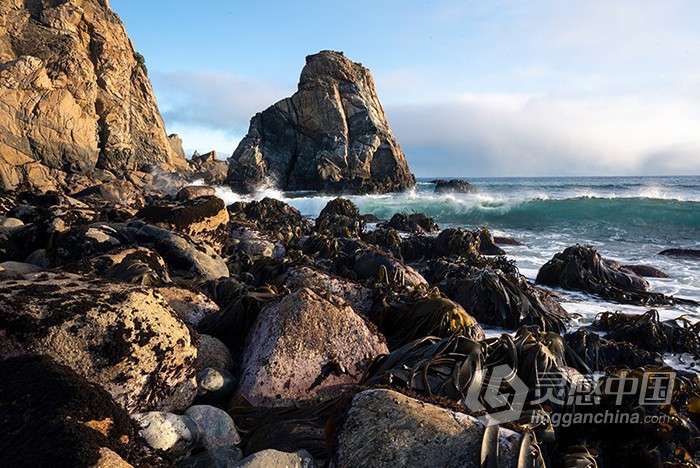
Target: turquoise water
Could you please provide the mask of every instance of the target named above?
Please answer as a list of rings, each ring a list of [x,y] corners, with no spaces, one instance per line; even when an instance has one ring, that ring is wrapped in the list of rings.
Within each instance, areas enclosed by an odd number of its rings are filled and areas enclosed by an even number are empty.
[[[459,226],[473,228],[485,225],[496,234],[514,238],[524,243],[522,247],[505,247],[509,256],[515,259],[522,273],[534,280],[538,269],[556,253],[570,245],[578,243],[594,245],[603,256],[624,262],[655,266],[671,275],[671,279],[654,279],[650,281],[653,289],[660,292],[700,300],[700,261],[658,256],[659,251],[669,248],[687,248],[700,249],[700,176],[683,177],[488,178],[469,178],[477,191],[472,194],[434,194],[434,185],[426,179],[419,179],[415,190],[397,194],[356,196],[350,197],[363,211],[385,219],[397,212],[422,212],[434,217],[441,227]],[[641,312],[645,309],[606,303],[580,294],[561,292],[566,310],[582,315],[582,322],[588,322],[596,313],[606,310],[623,310]],[[270,196],[286,201],[310,217],[315,217],[332,197],[309,193],[283,193],[272,190],[261,190],[254,198]],[[674,306],[660,310],[662,316],[673,317],[685,314],[700,318],[698,307]],[[228,203],[246,198],[221,187],[219,193]]]

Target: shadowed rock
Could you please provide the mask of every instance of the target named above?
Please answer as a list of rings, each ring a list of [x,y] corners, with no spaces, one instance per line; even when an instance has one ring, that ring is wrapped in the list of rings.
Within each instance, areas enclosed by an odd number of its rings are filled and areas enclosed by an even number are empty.
[[[316,190],[333,193],[375,193],[399,191],[414,185],[415,180],[409,169],[406,159],[390,129],[374,88],[374,81],[369,71],[361,65],[348,60],[341,52],[323,51],[306,57],[306,65],[302,71],[297,93],[291,97],[280,101],[252,118],[248,133],[229,160],[228,182],[235,190],[249,192],[269,181],[282,190]]]

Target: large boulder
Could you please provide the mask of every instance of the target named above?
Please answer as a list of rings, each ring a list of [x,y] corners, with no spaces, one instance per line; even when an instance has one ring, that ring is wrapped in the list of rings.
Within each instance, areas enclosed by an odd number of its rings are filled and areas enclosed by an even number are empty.
[[[383,389],[369,389],[355,396],[339,434],[335,464],[338,468],[360,466],[465,467],[496,466],[501,467],[536,466],[541,461],[536,458],[526,458],[524,466],[518,463],[519,455],[527,456],[530,444],[521,445],[524,436],[509,429],[497,429],[493,459],[483,465],[481,458],[484,454],[482,441],[487,437],[485,425],[475,418],[416,400],[394,391]]]
[[[96,167],[117,172],[132,171],[146,165],[157,165],[168,171],[187,169],[187,164],[168,139],[141,57],[135,50],[121,21],[104,0],[73,0],[63,2],[8,0],[0,4],[0,101],[4,102],[0,116],[0,189],[11,189],[20,186],[43,190],[71,184],[72,175],[91,175]]]
[[[157,203],[145,207],[136,213],[136,217],[143,219],[150,223],[172,230],[183,233],[195,239],[206,242],[220,250],[224,241],[228,236],[229,213],[223,200],[215,196],[211,196],[171,203],[160,199]]]
[[[228,165],[226,161],[218,159],[215,150],[202,155],[196,152],[189,161],[190,169],[193,171],[192,180],[202,180],[205,184],[220,185],[226,181],[228,170]]]
[[[362,319],[348,306],[332,302],[309,289],[303,288],[263,308],[248,336],[243,358],[243,370],[238,393],[254,405],[287,406],[320,398],[336,396],[349,386],[355,385],[372,359],[378,355],[389,352],[381,337],[371,331]]]
[[[98,386],[90,383],[67,366],[58,364],[46,356],[23,356],[0,361],[0,373],[3,377],[0,381],[0,425],[3,429],[0,456],[0,466],[11,467],[67,466],[74,467],[112,467],[117,468],[133,466],[169,466],[149,449],[137,436],[137,432],[126,411],[111,399],[111,395]]]
[[[318,190],[328,192],[375,193],[397,191],[413,186],[415,182],[403,153],[391,131],[376,93],[373,79],[369,71],[360,64],[351,62],[341,52],[324,51],[306,58],[306,65],[302,71],[297,93],[291,97],[280,101],[252,118],[248,133],[229,160],[228,184],[236,190],[249,192],[268,182],[283,190]]]
[[[122,283],[111,283],[63,273],[34,273],[21,278],[0,283],[0,356],[5,357],[36,353],[49,355],[58,362],[67,365],[91,382],[99,384],[109,392],[116,401],[130,411],[143,410],[180,410],[188,407],[196,395],[196,339],[159,294],[151,290]]]

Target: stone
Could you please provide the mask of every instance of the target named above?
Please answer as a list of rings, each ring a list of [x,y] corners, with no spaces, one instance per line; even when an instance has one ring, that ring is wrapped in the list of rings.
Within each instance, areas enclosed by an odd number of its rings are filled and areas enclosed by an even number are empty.
[[[242,451],[237,447],[234,446],[230,447],[224,447],[205,451],[179,461],[177,465],[178,468],[234,468],[243,457]]]
[[[212,197],[216,195],[215,189],[213,187],[202,185],[191,185],[182,188],[176,195],[176,199],[182,201],[193,200],[202,197]]]
[[[34,353],[44,354],[69,367],[89,381],[100,385],[111,394],[114,399],[129,411],[164,410],[181,410],[189,406],[196,393],[196,339],[159,294],[152,290],[121,283],[113,283],[60,272],[30,274],[12,281],[0,282],[0,358]]]
[[[332,193],[380,193],[404,190],[415,185],[415,180],[409,169],[405,156],[391,131],[376,93],[373,79],[369,71],[360,64],[348,60],[341,52],[323,51],[307,57],[297,91],[292,97],[280,101],[252,118],[248,133],[229,159],[227,183],[236,191],[250,192],[267,183],[283,190],[315,190]]]
[[[267,449],[253,454],[241,460],[236,466],[236,468],[317,468],[318,466],[313,457],[307,452],[302,450],[292,453],[279,451],[272,449]]]
[[[315,228],[317,232],[331,235],[337,237],[359,237],[365,227],[365,223],[358,208],[352,201],[342,198],[337,198],[328,202],[316,219]]]
[[[110,10],[107,2],[99,0],[84,0],[80,2],[25,2],[21,0],[7,0],[0,8],[0,38],[0,101],[4,103],[0,116],[0,189],[28,188],[40,191],[65,187],[82,176],[90,176],[98,169],[107,169],[116,173],[135,170],[145,165],[157,165],[169,171],[188,170],[187,165],[168,140],[150,83],[119,17]]]
[[[238,383],[234,376],[228,371],[224,369],[212,367],[206,367],[199,372],[198,379],[198,394],[199,400],[207,402],[227,402],[233,394],[236,389]]]
[[[437,179],[430,182],[435,184],[435,193],[472,193],[476,192],[476,188],[472,185],[469,182],[457,179],[443,180],[445,179]]]
[[[254,405],[279,406],[289,406],[326,397],[336,396],[349,387],[355,385],[372,359],[378,355],[389,353],[382,338],[370,330],[362,319],[348,306],[334,303],[305,287],[263,308],[248,335],[243,356],[241,381],[237,393]]]
[[[186,236],[177,234],[165,229],[150,225],[141,225],[135,235],[137,241],[141,244],[152,246],[164,259],[172,275],[188,278],[195,278],[202,281],[213,280],[229,276],[229,271],[225,262],[215,250],[205,242],[197,242]]]
[[[642,277],[661,278],[671,278],[671,276],[664,272],[654,267],[647,265],[623,265],[620,267],[624,270],[628,270],[637,275]]]
[[[199,427],[202,435],[202,442],[205,449],[210,450],[218,448],[222,448],[239,444],[241,439],[236,429],[233,419],[224,410],[208,405],[193,405],[185,411],[185,415],[189,416]]]
[[[30,273],[35,273],[43,270],[42,268],[36,265],[30,263],[26,263],[11,261],[7,261],[0,263],[0,276],[22,275]]]
[[[482,466],[480,456],[486,427],[482,422],[470,416],[416,400],[394,391],[383,389],[369,389],[355,395],[345,420],[339,431],[335,462],[337,468],[358,466],[477,467]],[[541,459],[527,460],[536,464],[518,465],[522,435],[509,429],[498,428],[498,459],[485,466],[509,467],[526,466],[545,466]]]
[[[313,289],[326,291],[332,295],[341,298],[352,306],[353,310],[362,315],[367,315],[372,307],[374,293],[373,290],[356,282],[340,277],[331,276],[330,274],[304,266],[296,266],[290,268],[287,272],[284,284],[291,292],[305,287]]]
[[[409,214],[403,213],[396,213],[386,225],[400,231],[408,232],[418,234],[424,234],[439,231],[439,227],[433,219],[422,213],[413,213]]]
[[[190,169],[193,173],[191,177],[192,180],[202,180],[205,184],[218,185],[223,185],[227,179],[228,171],[228,162],[218,159],[215,151],[210,152],[202,155],[195,153],[189,162]]]
[[[0,454],[0,467],[32,467],[55,466],[85,467],[100,466],[111,467],[142,466],[165,467],[169,465],[152,451],[137,435],[137,430],[125,409],[112,400],[111,395],[97,385],[91,383],[67,366],[59,364],[48,357],[31,355],[0,360],[0,408],[0,422],[3,432]]]
[[[700,259],[700,250],[696,249],[672,248],[674,249],[667,249],[660,252],[659,255],[675,257],[687,259]]]
[[[24,226],[24,224],[20,219],[10,217],[0,216],[0,228],[10,230]]]
[[[192,238],[206,242],[220,251],[224,241],[228,236],[228,229],[229,215],[223,200],[214,196],[182,201],[172,204],[161,200],[159,203],[147,206],[136,213],[136,217],[143,219],[152,224],[187,235]]]
[[[201,320],[208,315],[219,311],[219,306],[202,293],[188,289],[175,286],[166,286],[158,288],[158,291],[165,299],[179,318],[192,327],[196,327]]]
[[[174,456],[180,456],[185,454],[192,449],[199,445],[201,437],[200,428],[194,420],[188,416],[177,415],[172,413],[156,411],[140,413],[132,415],[133,420],[140,426],[140,434],[146,441],[150,447],[167,452]]]
[[[204,334],[199,334],[199,344],[197,360],[197,369],[199,370],[210,367],[222,369],[227,371],[231,371],[234,365],[233,358],[230,351],[222,341],[212,336]]]
[[[286,250],[283,244],[278,241],[274,241],[255,229],[243,226],[239,226],[232,229],[230,235],[230,249],[243,253],[250,258],[265,257],[270,257],[280,259],[286,255]]]

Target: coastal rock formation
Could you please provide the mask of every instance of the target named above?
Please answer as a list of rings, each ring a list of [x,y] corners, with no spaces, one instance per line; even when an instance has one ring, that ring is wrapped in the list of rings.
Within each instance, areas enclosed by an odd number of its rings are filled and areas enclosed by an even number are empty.
[[[101,385],[119,403],[129,411],[142,410],[183,410],[192,402],[196,392],[196,339],[182,321],[178,319],[162,297],[151,290],[120,283],[110,283],[100,280],[88,280],[80,276],[61,273],[34,273],[17,280],[0,282],[0,356],[7,357],[36,353],[48,355],[60,363],[68,366],[91,382]]]
[[[217,159],[216,151],[212,151],[202,155],[195,153],[189,161],[190,168],[193,172],[192,177],[193,180],[201,179],[205,184],[220,185],[226,181],[228,170],[228,165],[226,161]]]
[[[379,336],[371,332],[360,317],[350,307],[336,304],[308,289],[302,289],[266,307],[262,310],[249,334],[243,358],[243,371],[238,393],[254,405],[262,404],[270,406],[292,406],[296,403],[322,397],[336,396],[359,380],[370,361],[378,355],[388,353],[388,349]]]
[[[264,184],[270,183],[283,190],[316,190],[333,193],[379,193],[403,190],[414,185],[415,180],[409,169],[406,159],[391,131],[376,93],[373,79],[368,69],[347,59],[341,52],[323,51],[306,57],[306,65],[302,71],[298,89],[294,95],[275,104],[252,118],[248,133],[229,160],[228,184],[238,191],[249,192]]]
[[[443,180],[445,179],[437,179],[430,182],[435,184],[435,193],[472,193],[476,192],[476,188],[471,184],[469,182],[457,179]]]
[[[46,356],[23,356],[0,361],[0,407],[4,408],[0,415],[0,424],[3,428],[0,456],[0,466],[9,467],[67,466],[74,467],[107,467],[118,468],[136,466],[166,467],[170,465],[156,455],[136,435],[136,429],[127,412],[115,402],[105,390],[89,382],[66,366],[58,364]]]
[[[0,99],[3,104],[0,114],[0,189],[13,189],[21,185],[42,191],[65,185],[79,184],[80,176],[99,178],[95,168],[116,173],[136,170],[144,166],[157,165],[166,170],[188,169],[180,150],[172,149],[177,139],[168,139],[147,75],[121,21],[104,0],[35,1],[5,0],[0,5]]]
[[[482,441],[488,437],[487,427],[475,418],[416,400],[394,391],[383,389],[370,389],[356,395],[339,434],[335,467],[369,466],[427,466],[462,467],[493,466],[505,467],[526,466],[543,466],[539,454],[526,452],[530,447],[522,442],[525,436],[508,429],[496,429],[496,438],[491,463],[482,463],[484,452]],[[525,457],[524,466],[518,463],[519,455]]]

